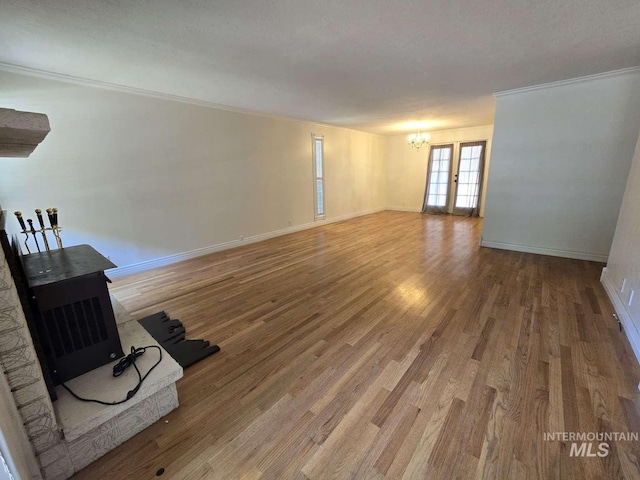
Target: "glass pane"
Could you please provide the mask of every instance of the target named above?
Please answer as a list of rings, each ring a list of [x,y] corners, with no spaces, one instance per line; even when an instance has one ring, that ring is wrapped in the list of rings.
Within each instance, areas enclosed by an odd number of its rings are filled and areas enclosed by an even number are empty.
[[[477,196],[473,195],[470,195],[466,196],[459,196],[456,198],[456,202],[455,206],[458,208],[475,208],[477,205],[477,200],[478,200]]]
[[[480,157],[482,153],[483,145],[477,145],[475,146],[465,146],[461,147],[461,151],[457,194],[455,202],[455,207],[460,208],[474,208],[478,205],[478,200],[480,172]]]
[[[316,215],[324,215],[324,200],[323,183],[323,179],[316,179]]]
[[[319,178],[323,177],[323,145],[322,140],[315,140],[315,153],[316,173],[316,177]]]
[[[428,198],[428,206],[444,207],[446,203],[446,196],[444,195],[430,194]]]
[[[447,202],[447,197],[449,186],[451,152],[449,148],[440,148],[434,147],[431,151],[431,161],[429,181],[429,188],[427,200],[427,205],[437,207],[445,207]]]
[[[458,195],[456,199],[456,205],[454,205],[458,208],[468,208],[468,198],[470,197]]]

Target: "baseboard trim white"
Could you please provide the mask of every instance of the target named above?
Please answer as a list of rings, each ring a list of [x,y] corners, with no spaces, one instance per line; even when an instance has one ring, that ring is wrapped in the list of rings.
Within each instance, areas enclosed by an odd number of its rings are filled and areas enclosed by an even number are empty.
[[[608,275],[606,266],[602,271],[601,278],[601,282],[609,298],[612,303],[617,315],[623,326],[623,330],[631,345],[633,351],[639,364],[640,364],[640,333],[632,320],[631,316],[626,307],[624,302],[620,297],[611,279]]]
[[[412,207],[398,206],[388,206],[390,207],[386,207],[386,210],[392,211],[411,212],[421,213],[421,208]]]
[[[317,227],[383,211],[386,208],[377,208],[368,210],[303,224],[290,227],[283,229],[247,237],[242,240],[235,240],[175,254],[141,262],[109,270],[107,273],[109,277],[116,278],[137,273],[172,264],[182,261],[248,244],[257,242]]]
[[[542,247],[538,247],[523,245],[490,241],[481,238],[480,246],[485,247],[529,253],[561,257],[606,263],[608,259],[608,255],[602,254],[564,250]]]

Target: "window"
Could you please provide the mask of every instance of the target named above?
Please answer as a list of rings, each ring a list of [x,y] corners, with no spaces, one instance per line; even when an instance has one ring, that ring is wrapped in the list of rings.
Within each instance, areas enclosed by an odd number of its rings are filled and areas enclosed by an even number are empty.
[[[313,166],[314,190],[315,220],[321,220],[325,218],[324,185],[324,159],[323,136],[312,135],[313,155],[312,153]]]

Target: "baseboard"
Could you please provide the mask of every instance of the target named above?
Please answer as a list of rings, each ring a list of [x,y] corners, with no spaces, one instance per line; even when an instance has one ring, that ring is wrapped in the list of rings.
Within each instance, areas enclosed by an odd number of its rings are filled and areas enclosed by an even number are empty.
[[[112,269],[107,272],[109,277],[116,278],[149,270],[205,255],[269,239],[317,227],[383,211],[386,208],[378,208],[354,213],[289,227],[283,229],[247,237],[242,240],[235,240],[175,254],[129,265]]]
[[[607,273],[607,269],[606,267],[602,269],[601,282],[614,308],[618,317],[622,324],[624,332],[630,343],[639,364],[640,364],[640,334],[627,309],[624,302],[620,297],[613,282]]]
[[[421,208],[412,207],[398,206],[388,206],[387,208],[386,206],[386,210],[392,211],[411,212],[415,212],[419,213],[421,212]]]
[[[489,241],[485,239],[481,239],[480,246],[485,247],[522,252],[576,259],[599,262],[606,263],[608,259],[608,255],[602,254],[564,250],[542,247],[538,247],[523,245]]]

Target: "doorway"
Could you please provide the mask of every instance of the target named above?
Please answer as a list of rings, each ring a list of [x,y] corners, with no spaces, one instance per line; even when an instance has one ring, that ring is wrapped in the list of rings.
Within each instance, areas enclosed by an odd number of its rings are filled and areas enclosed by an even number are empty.
[[[424,202],[422,213],[451,214],[465,216],[479,216],[485,160],[486,141],[460,143],[457,149],[454,144],[432,145],[430,149]]]

